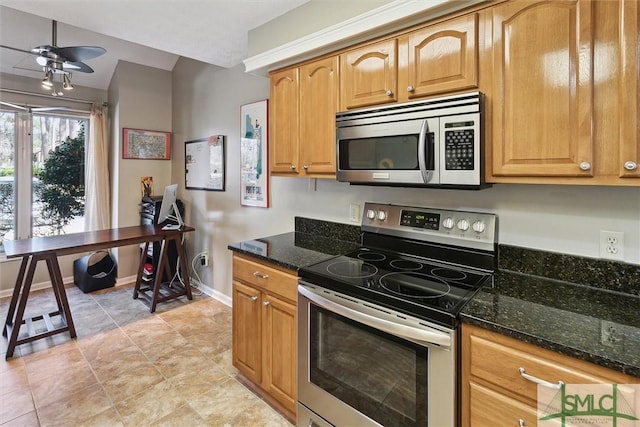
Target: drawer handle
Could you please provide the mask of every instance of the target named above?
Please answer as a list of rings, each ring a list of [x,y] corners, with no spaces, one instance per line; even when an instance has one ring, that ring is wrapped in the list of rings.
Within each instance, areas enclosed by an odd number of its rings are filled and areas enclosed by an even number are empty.
[[[253,274],[253,276],[258,278],[265,279],[269,278],[269,275],[267,274],[261,274],[260,272],[256,271]]]
[[[560,389],[564,386],[564,382],[559,380],[557,384],[548,382],[526,373],[524,368],[520,367],[519,370],[521,377],[527,380],[546,387],[556,389]]]

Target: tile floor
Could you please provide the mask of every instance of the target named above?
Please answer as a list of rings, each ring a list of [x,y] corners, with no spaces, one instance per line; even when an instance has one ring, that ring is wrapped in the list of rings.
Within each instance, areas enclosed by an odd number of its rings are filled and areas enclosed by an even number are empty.
[[[0,338],[0,426],[189,426],[292,426],[289,422],[235,379],[237,371],[231,365],[231,309],[218,301],[206,296],[194,296],[192,302],[183,297],[175,301],[159,304],[156,313],[150,313],[142,301],[132,299],[132,286],[121,286],[87,294],[72,285],[66,288],[78,337],[73,340],[65,333],[18,346],[13,358],[5,362],[6,338]],[[51,291],[37,291],[30,298],[26,310],[32,316],[55,309],[55,300]],[[6,297],[0,301],[1,322],[5,320],[9,301]]]

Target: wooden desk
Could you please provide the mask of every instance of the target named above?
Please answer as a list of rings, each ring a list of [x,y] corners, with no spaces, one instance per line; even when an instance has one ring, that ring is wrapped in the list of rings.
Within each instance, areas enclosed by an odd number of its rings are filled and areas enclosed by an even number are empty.
[[[75,338],[76,334],[58,262],[59,256],[144,243],[144,249],[141,254],[133,298],[143,297],[153,313],[158,303],[184,295],[191,301],[192,297],[186,257],[182,243],[182,233],[195,230],[190,227],[184,227],[180,230],[163,230],[157,225],[142,225],[129,227],[35,238],[3,242],[7,258],[23,257],[16,282],[2,334],[9,339],[6,358],[12,357],[16,346],[63,332],[69,332],[71,338]],[[58,310],[27,319],[23,318],[36,267],[39,261],[46,262]],[[161,272],[168,270],[167,252],[168,246],[172,240],[176,246],[184,283],[175,283],[169,288],[163,285]],[[149,244],[156,241],[162,241],[159,265],[155,274],[153,286],[142,286],[143,269]],[[43,332],[35,332],[33,321],[44,321],[47,330]],[[54,325],[51,317],[60,315],[60,325]],[[20,329],[24,324],[27,329],[26,334],[20,335]]]

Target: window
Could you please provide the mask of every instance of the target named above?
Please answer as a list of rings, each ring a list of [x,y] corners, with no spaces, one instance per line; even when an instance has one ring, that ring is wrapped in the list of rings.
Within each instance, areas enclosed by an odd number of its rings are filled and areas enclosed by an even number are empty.
[[[84,186],[85,136],[88,131],[89,122],[87,118],[65,115],[33,114],[25,112],[0,111],[0,240],[33,237],[81,231],[84,229]]]

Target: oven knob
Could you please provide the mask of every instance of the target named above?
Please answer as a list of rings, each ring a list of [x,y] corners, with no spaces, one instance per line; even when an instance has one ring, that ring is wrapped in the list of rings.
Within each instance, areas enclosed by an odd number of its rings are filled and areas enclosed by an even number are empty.
[[[370,209],[368,210],[367,211],[367,218],[370,220],[372,220],[376,218],[376,212],[374,210]]]
[[[486,224],[483,222],[479,220],[477,221],[475,221],[472,225],[473,230],[478,233],[481,233],[485,231],[486,229]]]
[[[469,228],[469,223],[466,219],[462,219],[457,222],[457,228],[463,231],[467,231]]]
[[[387,214],[386,212],[381,210],[382,211],[378,211],[377,215],[377,219],[381,221],[385,221],[387,218]]]
[[[454,226],[454,220],[450,217],[448,217],[443,220],[442,226],[447,229],[452,229]]]

